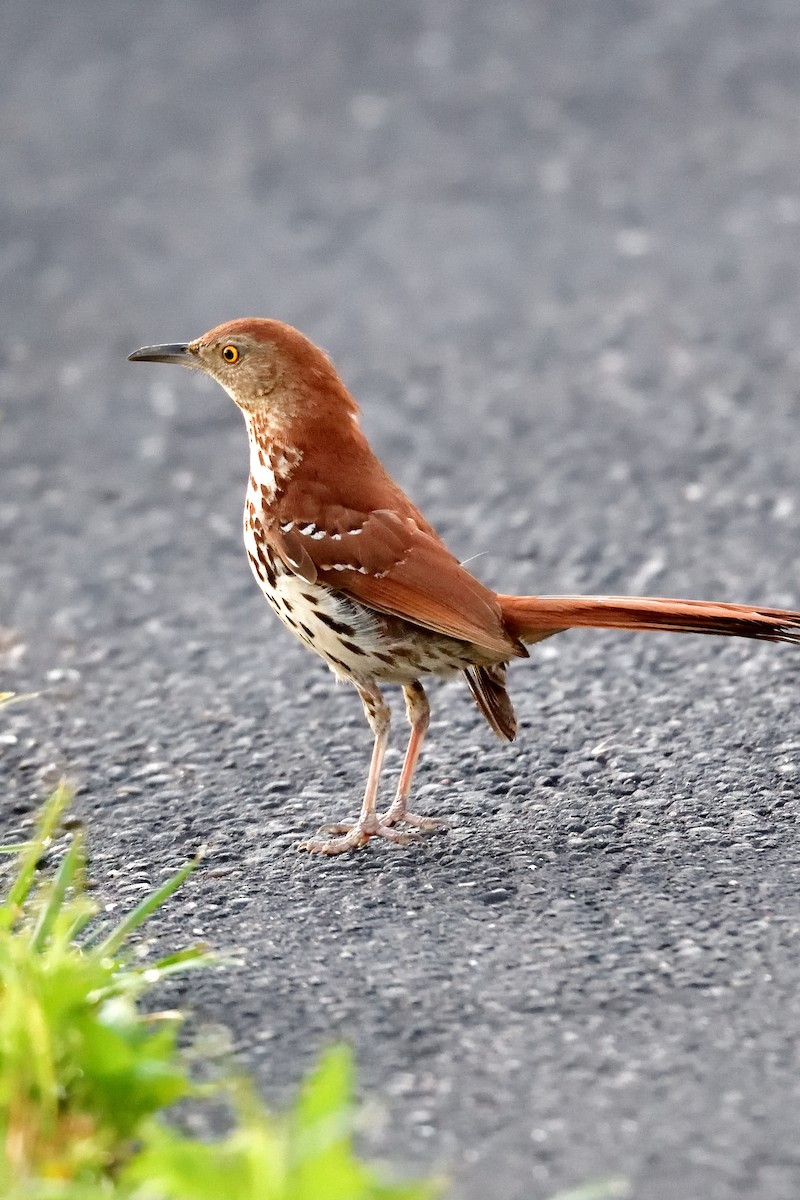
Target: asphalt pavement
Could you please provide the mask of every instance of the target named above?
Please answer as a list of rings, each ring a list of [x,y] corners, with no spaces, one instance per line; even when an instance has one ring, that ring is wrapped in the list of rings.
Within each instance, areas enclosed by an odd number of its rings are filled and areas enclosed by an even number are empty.
[[[158,924],[159,939],[174,949],[198,938],[242,951],[242,966],[193,978],[183,993],[201,1023],[225,1023],[267,1098],[283,1103],[323,1046],[344,1037],[356,1048],[366,1150],[408,1170],[445,1169],[456,1200],[543,1200],[559,1189],[612,1175],[628,1177],[636,1200],[795,1200],[800,1191],[799,654],[792,647],[580,632],[553,639],[511,670],[521,736],[511,748],[494,741],[459,682],[433,685],[434,720],[419,775],[419,808],[452,816],[451,831],[404,852],[382,845],[333,861],[299,855],[294,844],[322,821],[356,811],[371,744],[357,699],[276,622],[249,576],[239,525],[248,459],[242,419],[219,388],[182,372],[126,363],[137,345],[189,339],[228,317],[269,314],[295,324],[327,348],[363,407],[365,427],[382,457],[452,546],[485,581],[505,591],[651,593],[800,607],[800,153],[800,8],[790,0],[487,0],[280,0],[252,3],[5,0],[0,29],[0,687],[41,693],[0,721],[1,834],[17,832],[62,772],[76,783],[101,898],[128,905],[206,841],[207,860]],[[399,706],[389,771],[398,769],[405,733]]]

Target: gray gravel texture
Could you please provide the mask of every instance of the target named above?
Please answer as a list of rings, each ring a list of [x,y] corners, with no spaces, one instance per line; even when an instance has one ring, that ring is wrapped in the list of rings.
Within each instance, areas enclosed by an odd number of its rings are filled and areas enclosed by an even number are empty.
[[[581,632],[555,639],[512,671],[522,735],[511,749],[494,741],[458,682],[435,685],[431,741],[418,778],[422,806],[452,815],[452,831],[405,853],[383,845],[335,862],[298,856],[293,844],[320,821],[356,810],[370,743],[356,699],[278,625],[250,579],[239,535],[247,450],[240,416],[217,387],[166,367],[130,366],[124,356],[140,344],[188,338],[234,315],[280,315],[326,346],[361,402],[375,446],[462,558],[503,590],[644,592],[800,605],[797,464],[800,429],[800,9],[794,0],[447,0],[104,3],[5,0],[0,19],[0,572],[3,684],[42,695],[2,716],[2,833],[17,831],[63,770],[77,783],[101,897],[128,905],[205,840],[209,857],[157,928],[173,948],[199,937],[243,950],[243,967],[193,979],[185,994],[201,1022],[225,1022],[268,1098],[283,1102],[321,1048],[338,1037],[354,1043],[368,1119],[363,1148],[409,1168],[448,1170],[456,1200],[532,1200],[607,1174],[629,1177],[636,1200],[794,1200],[800,1192],[798,781],[800,655],[788,647]],[[398,768],[405,730],[400,719],[388,767]]]

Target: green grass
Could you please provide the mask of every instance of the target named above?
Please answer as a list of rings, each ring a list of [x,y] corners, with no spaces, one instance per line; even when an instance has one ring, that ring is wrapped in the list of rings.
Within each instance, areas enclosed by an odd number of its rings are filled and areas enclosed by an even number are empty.
[[[166,977],[211,963],[210,953],[194,947],[150,963],[134,960],[131,938],[182,884],[197,864],[189,863],[117,923],[106,923],[87,891],[84,840],[80,829],[56,840],[71,795],[63,785],[44,807],[31,842],[5,849],[15,855],[0,905],[0,1195],[9,1200],[217,1200],[221,1195],[236,1200],[429,1200],[441,1191],[432,1183],[392,1184],[358,1158],[352,1145],[353,1073],[349,1053],[341,1047],[330,1050],[304,1085],[293,1109],[282,1116],[268,1112],[247,1082],[231,1077],[209,1084],[194,1083],[176,1041],[183,1021],[179,1013],[142,1011],[141,1000]],[[163,1118],[174,1103],[191,1097],[196,1104],[228,1105],[232,1130],[218,1141],[200,1142]]]

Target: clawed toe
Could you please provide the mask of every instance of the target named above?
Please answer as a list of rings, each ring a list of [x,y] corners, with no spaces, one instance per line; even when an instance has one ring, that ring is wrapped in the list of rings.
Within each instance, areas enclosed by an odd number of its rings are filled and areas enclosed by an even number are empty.
[[[355,827],[355,823],[326,823],[320,827],[319,834],[340,835],[344,835],[350,833]]]
[[[298,850],[329,855],[336,855],[366,846],[371,838],[379,837],[401,846],[407,846],[420,839],[415,833],[399,831],[381,820],[376,818],[369,822],[359,821],[352,824],[337,824],[326,826],[319,832],[335,835],[330,837],[316,837],[299,844]]]
[[[390,826],[394,826],[398,824],[405,824],[423,832],[446,832],[449,828],[449,824],[445,819],[421,815],[404,810],[400,805],[392,804],[385,814],[380,818],[383,823]]]
[[[367,820],[361,819],[351,823],[332,823],[322,826],[317,836],[299,844],[298,849],[311,853],[334,855],[365,847],[371,838],[378,837],[400,846],[407,846],[419,841],[422,833],[433,832],[445,832],[449,827],[446,821],[405,811],[402,806],[392,804],[382,817],[373,816]],[[412,828],[406,829],[395,828],[399,823]]]

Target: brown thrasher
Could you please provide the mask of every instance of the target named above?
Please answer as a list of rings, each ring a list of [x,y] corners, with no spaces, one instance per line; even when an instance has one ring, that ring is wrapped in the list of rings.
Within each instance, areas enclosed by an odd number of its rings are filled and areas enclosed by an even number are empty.
[[[249,433],[250,471],[244,514],[244,541],[255,578],[280,619],[308,646],[322,656],[337,676],[356,687],[375,738],[362,809],[356,823],[331,826],[301,848],[331,855],[365,845],[374,835],[405,845],[414,835],[396,828],[397,824],[432,830],[440,823],[408,811],[412,779],[429,721],[429,704],[419,677],[461,671],[484,718],[499,737],[512,741],[516,732],[515,714],[505,686],[508,661],[528,656],[525,646],[574,627],[734,635],[770,641],[800,642],[800,612],[728,604],[635,597],[517,596],[497,594],[476,580],[452,554],[375,456],[358,423],[358,408],[326,355],[297,330],[271,319],[239,319],[218,326],[190,343],[145,347],[130,355],[130,360],[174,363],[204,371],[220,383],[244,414]],[[383,816],[377,812],[378,785],[389,733],[390,713],[379,686],[385,682],[402,685],[411,732],[396,795]]]

